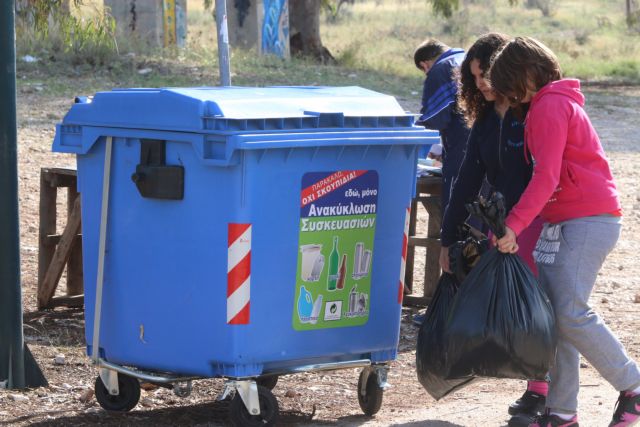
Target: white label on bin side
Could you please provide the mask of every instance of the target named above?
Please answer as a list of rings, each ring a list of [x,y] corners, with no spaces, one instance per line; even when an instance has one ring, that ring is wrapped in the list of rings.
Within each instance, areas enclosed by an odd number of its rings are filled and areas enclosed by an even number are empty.
[[[324,317],[324,321],[331,321],[340,320],[342,313],[342,301],[330,301],[325,304]]]
[[[371,170],[346,170],[330,172],[310,172],[305,174],[302,179],[299,245],[293,317],[293,327],[297,330],[307,330],[364,325],[368,320],[370,309],[371,267],[377,212],[378,186],[378,173]]]

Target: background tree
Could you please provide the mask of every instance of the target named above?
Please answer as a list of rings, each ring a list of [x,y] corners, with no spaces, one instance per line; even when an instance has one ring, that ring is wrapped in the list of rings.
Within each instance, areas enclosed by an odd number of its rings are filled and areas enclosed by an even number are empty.
[[[322,43],[320,32],[320,21],[322,10],[327,10],[332,13],[337,13],[341,4],[347,2],[351,2],[354,0],[289,0],[290,51],[292,55],[308,57],[323,63],[331,63],[335,62],[334,58],[326,47]],[[212,9],[214,0],[204,0],[205,9]]]
[[[335,2],[312,0],[289,0],[290,34],[291,34],[290,43],[291,54],[294,55],[310,57],[322,63],[333,63],[335,60],[327,48],[322,43],[320,32],[320,22],[321,12],[323,7],[333,10],[332,8],[337,7]]]
[[[628,28],[635,28],[640,21],[640,10],[638,10],[637,1],[635,0],[625,0],[626,12],[626,20]]]
[[[17,24],[26,23],[32,24],[37,32],[46,35],[50,25],[70,15],[71,0],[16,0],[15,5],[15,9],[18,20]],[[82,4],[82,0],[73,0],[73,4],[77,7]]]

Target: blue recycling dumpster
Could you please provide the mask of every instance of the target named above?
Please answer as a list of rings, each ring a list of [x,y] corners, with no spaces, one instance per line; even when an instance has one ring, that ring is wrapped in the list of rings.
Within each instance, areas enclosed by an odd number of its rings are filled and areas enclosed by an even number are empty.
[[[124,89],[97,93],[93,98],[79,98],[56,129],[53,150],[77,155],[78,189],[81,194],[87,352],[105,369],[136,377],[136,372],[168,373],[186,377],[223,377],[240,380],[318,369],[348,367],[357,361],[377,366],[396,358],[401,312],[404,230],[415,182],[418,147],[439,142],[438,134],[413,125],[413,116],[405,112],[394,98],[357,87],[301,87]],[[101,374],[102,382],[108,387],[109,376]]]

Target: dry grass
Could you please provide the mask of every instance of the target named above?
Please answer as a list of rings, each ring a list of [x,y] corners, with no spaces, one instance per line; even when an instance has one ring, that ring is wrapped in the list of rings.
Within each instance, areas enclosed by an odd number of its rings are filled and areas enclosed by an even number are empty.
[[[468,47],[478,35],[490,31],[497,31],[515,35],[527,35],[539,38],[553,48],[560,58],[567,74],[584,78],[626,77],[632,80],[640,80],[640,33],[627,30],[622,2],[614,7],[606,0],[565,1],[559,2],[552,16],[544,17],[538,9],[527,9],[523,6],[509,7],[507,0],[480,0],[470,1],[448,21],[434,16],[425,0],[361,0],[335,20],[326,19],[322,28],[324,42],[347,66],[383,71],[410,77],[416,73],[412,61],[413,48],[426,37],[437,37],[451,45]]]

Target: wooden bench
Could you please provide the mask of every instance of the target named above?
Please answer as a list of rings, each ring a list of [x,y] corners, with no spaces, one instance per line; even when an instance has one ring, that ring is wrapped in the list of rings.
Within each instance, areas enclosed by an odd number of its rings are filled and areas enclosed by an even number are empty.
[[[441,197],[442,177],[426,176],[417,178],[416,195],[411,204],[408,245],[407,252],[405,278],[405,292],[403,303],[410,306],[427,306],[435,290],[441,271],[439,264],[440,245],[441,211]],[[414,273],[415,247],[426,247],[424,275],[424,288],[423,295],[414,295]],[[428,213],[427,236],[416,236],[416,224],[418,213],[418,209],[421,204]]]
[[[59,305],[72,306],[83,306],[82,238],[81,233],[81,220],[80,199],[77,189],[77,178],[76,171],[71,169],[51,168],[42,168],[40,179],[40,200],[39,213],[40,217],[39,232],[38,281],[37,304],[39,309],[51,308]],[[67,188],[67,222],[62,234],[57,234],[57,197],[59,188]],[[55,292],[66,265],[67,270],[66,281],[66,297],[54,297]]]

